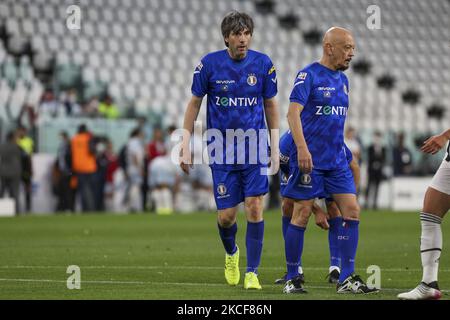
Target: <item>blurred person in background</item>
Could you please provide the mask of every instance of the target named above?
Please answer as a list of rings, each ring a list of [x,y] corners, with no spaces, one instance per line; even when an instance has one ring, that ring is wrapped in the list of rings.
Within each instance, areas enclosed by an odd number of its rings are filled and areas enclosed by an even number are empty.
[[[129,186],[128,207],[131,212],[142,211],[142,194],[141,187],[143,182],[145,159],[145,153],[143,132],[138,127],[131,132],[130,138],[126,146],[127,174]]]
[[[361,158],[361,144],[357,137],[356,131],[353,127],[349,127],[345,130],[344,141],[345,143],[351,152],[353,157],[358,164],[360,164],[362,159]]]
[[[115,119],[119,118],[120,114],[119,110],[117,106],[113,101],[112,97],[110,95],[106,95],[103,100],[102,100],[98,106],[98,111],[100,115],[101,116],[108,119]]]
[[[99,100],[97,96],[93,96],[95,97],[91,97],[82,107],[82,111],[81,116],[86,117],[91,117],[89,118],[97,117],[99,113],[99,109],[98,111],[99,105]]]
[[[171,154],[174,144],[171,140],[171,135],[176,129],[175,125],[170,125],[167,129],[167,139],[164,139],[164,132],[159,128],[155,128],[154,135],[154,143],[153,147],[149,148],[149,158],[150,160],[148,169],[149,173],[147,182],[151,191],[151,198],[157,214],[172,214],[176,208],[177,195],[181,179],[180,175],[181,171],[171,160]]]
[[[149,143],[153,133],[152,126],[148,124],[147,119],[145,116],[139,116],[137,119],[137,126],[144,134],[144,142],[145,144]]]
[[[194,130],[194,133],[191,139],[191,145],[192,155],[195,162],[189,175],[189,178],[192,185],[194,198],[193,200],[197,210],[214,210],[214,202],[213,183],[211,171],[208,164],[209,163],[208,159],[203,160],[203,151],[207,149],[206,141],[203,141],[203,135],[200,131]]]
[[[167,152],[165,142],[164,132],[161,128],[157,127],[155,127],[153,131],[153,137],[151,141],[148,145],[147,147],[148,153],[148,161],[150,162],[154,159],[159,156],[165,155]]]
[[[22,180],[24,188],[25,196],[25,211],[30,213],[32,205],[32,181],[33,171],[32,160],[32,156],[34,149],[34,143],[32,138],[27,135],[27,129],[23,126],[19,126],[17,129],[17,142],[24,152],[22,154]]]
[[[40,102],[39,109],[39,115],[44,117],[45,118],[49,118],[47,117],[53,118],[58,117],[62,112],[62,107],[61,103],[57,100],[52,89],[46,89],[43,94]]]
[[[16,215],[20,214],[19,197],[20,183],[22,175],[22,156],[24,152],[17,143],[17,134],[13,131],[9,131],[6,137],[6,141],[0,144],[0,195],[1,199],[5,196],[5,192],[8,192],[9,197],[14,199]]]
[[[33,138],[37,137],[36,136],[36,128],[38,116],[34,106],[30,104],[27,103],[22,106],[18,119],[18,124],[26,126],[30,129],[30,133]]]
[[[368,149],[368,182],[365,195],[365,204],[366,208],[371,208],[375,210],[378,208],[378,193],[380,184],[383,179],[383,168],[386,162],[386,149],[383,145],[382,139],[383,139],[381,132],[376,131],[374,134],[372,143]],[[371,198],[372,196],[372,202],[370,202]]]
[[[100,137],[96,139],[95,150],[96,148],[96,156],[97,170],[95,174],[96,185],[95,194],[95,209],[98,211],[105,211],[105,201],[104,203],[105,195],[106,177],[109,164],[109,158],[107,154],[107,146],[110,140],[106,137]]]
[[[95,174],[97,170],[97,166],[95,152],[95,142],[92,135],[88,130],[85,124],[81,124],[78,129],[78,133],[74,135],[71,141],[71,152],[72,170],[77,178],[77,193],[80,193],[82,207],[82,211],[86,212],[95,210]]]
[[[105,210],[110,211],[114,211],[114,196],[115,192],[114,177],[116,170],[120,167],[119,165],[118,156],[114,152],[113,143],[108,139],[106,145],[105,155],[108,160],[108,165],[106,171],[105,196],[104,194],[105,200]]]
[[[151,194],[152,200],[155,205],[155,210],[157,214],[172,214],[174,211],[176,199],[176,190],[178,189],[179,181],[179,171],[177,166],[171,162],[170,154],[166,154],[155,158],[149,164],[148,172],[149,172],[147,183],[151,189]]]
[[[405,146],[405,137],[403,133],[399,133],[396,138],[396,144],[393,149],[393,160],[394,176],[404,176],[411,175],[413,170],[412,161],[412,154],[410,150]]]
[[[148,193],[150,184],[146,182],[148,182],[150,178],[149,175],[149,170],[151,162],[157,157],[162,156],[166,154],[166,150],[164,138],[164,134],[163,130],[159,127],[154,127],[152,137],[152,139],[147,146],[146,159],[145,164],[146,162],[144,173],[144,181],[147,183],[143,183],[142,189],[143,203],[143,208],[146,208],[147,202]],[[154,198],[150,196],[151,200]]]
[[[64,106],[66,115],[71,116],[80,116],[82,112],[82,108],[81,107],[77,101],[77,93],[75,89],[72,88],[62,93],[64,94],[61,95],[61,99],[63,106]]]
[[[57,153],[57,157],[55,165],[56,175],[55,179],[56,179],[54,187],[57,198],[57,202],[56,211],[61,212],[74,211],[74,195],[73,190],[70,185],[71,175],[72,177],[71,162],[71,158],[70,137],[66,131],[62,131],[60,134],[60,143],[58,147]]]

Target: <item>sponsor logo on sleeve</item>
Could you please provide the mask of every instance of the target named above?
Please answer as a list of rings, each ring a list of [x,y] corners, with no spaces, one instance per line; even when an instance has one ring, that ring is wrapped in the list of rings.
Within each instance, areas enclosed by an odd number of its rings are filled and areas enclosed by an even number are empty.
[[[273,65],[268,72],[268,75],[272,74],[275,70],[276,71],[275,67]]]
[[[300,72],[298,76],[297,77],[298,80],[305,80],[307,76],[307,73],[305,72]]]
[[[200,62],[195,69],[194,74],[200,73],[201,69],[202,71],[203,66],[204,65]]]

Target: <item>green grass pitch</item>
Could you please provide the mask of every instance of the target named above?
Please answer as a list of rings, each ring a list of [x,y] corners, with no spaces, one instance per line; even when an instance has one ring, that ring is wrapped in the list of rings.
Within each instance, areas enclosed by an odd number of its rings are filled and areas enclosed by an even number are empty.
[[[316,227],[311,219],[305,237],[303,264],[308,295],[287,295],[282,293],[282,286],[274,285],[273,281],[285,272],[284,245],[282,240],[280,212],[268,210],[265,214],[265,235],[262,259],[259,273],[263,291],[247,291],[243,289],[243,275],[245,264],[245,219],[243,213],[239,213],[237,242],[241,249],[240,267],[242,271],[240,284],[236,287],[226,286],[223,274],[224,251],[217,232],[216,215],[212,213],[200,213],[185,215],[158,216],[147,214],[125,215],[99,214],[47,216],[32,216],[0,219],[0,299],[216,299],[224,300],[237,299],[396,299],[396,294],[417,285],[421,278],[421,267],[419,251],[420,227],[418,213],[362,212],[361,217],[359,249],[356,260],[357,271],[365,280],[370,275],[365,272],[369,265],[378,265],[381,269],[381,292],[375,296],[336,295],[334,286],[326,282],[329,259],[328,255],[327,232]],[[444,237],[444,248],[441,258],[439,280],[440,286],[444,291],[443,299],[449,299],[450,281],[450,238],[448,223],[444,221],[442,226]],[[81,270],[81,290],[69,290],[66,283],[69,276],[66,272],[69,265],[78,265]]]

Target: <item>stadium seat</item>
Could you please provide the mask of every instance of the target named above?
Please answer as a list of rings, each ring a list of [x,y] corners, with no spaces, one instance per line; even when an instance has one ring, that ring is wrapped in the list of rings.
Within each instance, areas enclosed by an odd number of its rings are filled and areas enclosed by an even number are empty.
[[[7,31],[20,36],[31,36],[32,48],[48,55],[56,54],[58,62],[82,64],[89,79],[98,79],[96,73],[103,69],[102,80],[108,79],[114,89],[128,83],[139,85],[141,81],[152,87],[159,83],[175,86],[178,90],[172,103],[188,98],[192,72],[202,56],[223,47],[219,24],[224,13],[234,9],[252,12],[256,27],[253,39],[253,48],[269,54],[277,68],[280,108],[286,111],[293,78],[299,68],[319,58],[322,49],[320,45],[309,46],[304,44],[302,32],[314,29],[323,32],[333,24],[350,27],[356,36],[357,58],[369,59],[373,67],[372,73],[364,79],[355,75],[352,70],[346,71],[350,79],[351,99],[356,104],[361,105],[355,113],[356,119],[373,116],[370,109],[377,106],[372,103],[363,103],[376,97],[394,106],[379,116],[384,117],[391,115],[401,123],[404,105],[400,102],[402,90],[410,86],[420,89],[423,95],[442,96],[441,101],[449,100],[449,89],[442,85],[449,82],[450,56],[448,52],[448,43],[440,40],[446,37],[449,5],[448,1],[438,0],[428,3],[417,0],[382,1],[358,0],[319,0],[315,1],[297,0],[276,1],[275,14],[256,14],[254,1],[248,0],[215,2],[199,0],[137,0],[125,3],[117,0],[80,0],[78,5],[89,7],[82,19],[82,32],[74,34],[68,33],[60,18],[66,16],[65,8],[59,0],[9,1],[0,3],[0,17],[6,18]],[[371,4],[378,4],[383,10],[381,30],[369,30],[363,22],[367,17],[366,9]],[[297,13],[300,19],[299,30],[286,31],[279,25],[278,16],[287,13]],[[397,85],[390,94],[376,86],[377,76],[389,72],[397,77]],[[137,86],[134,93],[137,100],[141,94],[148,95],[153,89],[146,91]],[[425,84],[424,88],[415,81],[418,70],[428,70],[419,75]],[[385,121],[388,129],[395,129],[396,121]],[[162,99],[164,95],[157,89],[154,94]],[[422,110],[417,112],[416,117],[426,117]],[[407,10],[401,15],[395,14],[400,10]],[[411,14],[420,9],[421,15]],[[337,10],[323,10],[332,7]],[[368,121],[369,129],[372,122]]]
[[[0,3],[0,17],[2,20],[7,18],[11,16],[10,11],[8,4],[4,3]]]
[[[56,12],[53,6],[49,5],[45,5],[47,6],[43,6],[42,10],[44,18],[49,21],[57,19]]]

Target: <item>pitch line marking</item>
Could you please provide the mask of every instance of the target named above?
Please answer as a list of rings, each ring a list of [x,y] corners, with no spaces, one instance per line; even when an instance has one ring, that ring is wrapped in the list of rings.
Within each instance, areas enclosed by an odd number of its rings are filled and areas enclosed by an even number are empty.
[[[213,287],[221,286],[219,287],[226,286],[224,283],[197,283],[181,282],[156,282],[134,281],[107,280],[106,280],[84,280],[83,283],[98,284],[127,284],[136,285],[134,284],[143,285],[168,285],[191,286],[215,286]],[[0,281],[7,282],[29,282],[62,283],[66,283],[67,280],[40,279],[22,279],[4,278],[0,278]],[[381,291],[391,291],[398,292],[404,291],[409,289],[401,288],[381,288]],[[310,288],[313,289],[333,289],[333,286],[309,286],[305,285],[306,289]],[[266,284],[265,287],[272,287],[282,288],[278,285],[272,284]],[[450,290],[441,290],[441,292],[448,293]]]
[[[224,267],[204,266],[166,266],[162,265],[158,266],[107,266],[103,265],[93,266],[86,266],[80,265],[80,268],[87,269],[138,269],[147,270],[168,269],[172,269],[176,270],[180,269],[207,270],[222,270]],[[50,269],[67,268],[67,266],[44,266],[18,265],[14,266],[6,265],[2,265],[0,269]],[[381,268],[382,271],[393,272],[422,272],[422,269],[413,269],[391,268]],[[304,270],[319,271],[328,270],[328,267],[305,267]],[[280,266],[281,267],[260,267],[259,270],[284,270],[284,267]],[[439,272],[450,272],[450,269],[440,269]],[[355,270],[363,271],[367,270],[364,268],[355,268]]]

